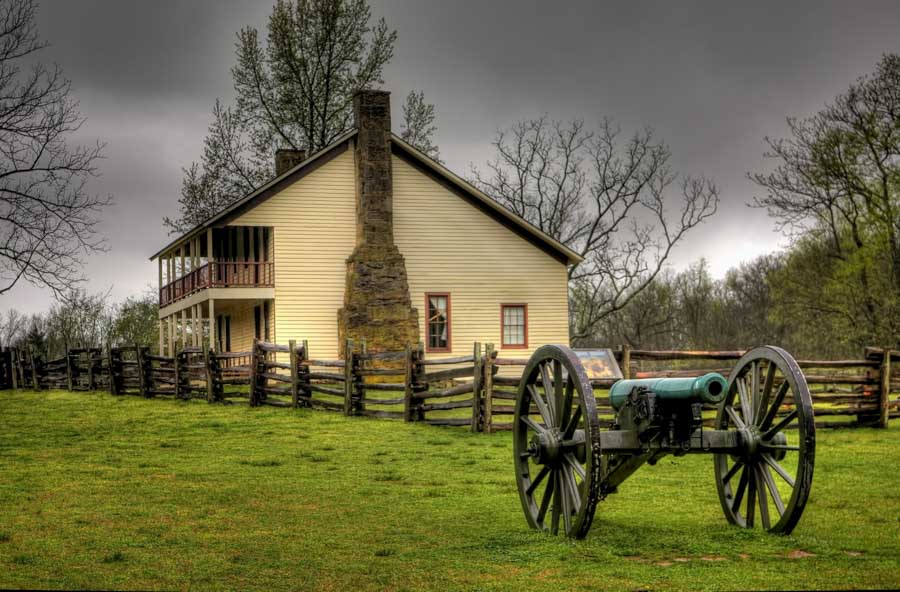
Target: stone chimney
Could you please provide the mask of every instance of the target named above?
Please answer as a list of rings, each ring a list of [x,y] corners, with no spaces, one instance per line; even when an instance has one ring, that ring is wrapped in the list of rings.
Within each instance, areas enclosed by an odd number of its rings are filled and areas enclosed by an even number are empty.
[[[344,306],[338,313],[339,337],[342,343],[345,338],[356,340],[365,339],[369,352],[403,350],[407,343],[416,344],[419,340],[418,314],[411,302],[404,259],[393,240],[391,138],[389,93],[384,91],[362,90],[354,98],[354,113],[358,131],[355,148],[356,184],[356,247],[347,260]]]
[[[284,149],[277,149],[275,155],[275,171],[277,177],[306,160],[307,154],[306,150]]]

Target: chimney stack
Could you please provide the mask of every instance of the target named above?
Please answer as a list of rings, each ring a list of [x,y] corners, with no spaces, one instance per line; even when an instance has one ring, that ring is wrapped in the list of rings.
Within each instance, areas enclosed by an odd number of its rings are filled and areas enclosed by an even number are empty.
[[[280,176],[284,173],[306,160],[307,154],[306,150],[300,149],[277,149],[275,155],[275,170],[276,176]]]
[[[418,314],[411,302],[404,259],[394,241],[393,232],[391,137],[389,92],[363,89],[354,96],[354,110],[357,134],[354,152],[356,171],[356,212],[357,216],[356,247],[348,259],[343,309],[338,312],[339,339],[365,340],[369,351],[399,351],[419,340]]]

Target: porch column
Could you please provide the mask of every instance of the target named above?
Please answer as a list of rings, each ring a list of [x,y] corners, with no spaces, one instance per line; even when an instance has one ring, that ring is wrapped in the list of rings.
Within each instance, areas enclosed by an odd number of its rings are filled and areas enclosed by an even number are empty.
[[[168,345],[168,357],[174,357],[175,341],[175,326],[174,322],[175,318],[174,314],[168,316],[167,319],[169,336]]]
[[[201,304],[194,305],[194,334],[193,345],[198,348],[202,343],[202,321]]]
[[[183,308],[181,312],[181,341],[182,349],[187,347],[186,325],[187,323],[187,309]]]
[[[160,319],[159,322],[159,350],[158,348],[159,355],[164,355],[164,342],[165,332],[166,328],[165,327],[164,319]]]
[[[209,343],[210,349],[215,350],[216,348],[216,323],[214,303],[214,299],[210,298],[208,302],[209,302],[209,309],[208,313],[209,321]]]
[[[209,265],[208,274],[210,286],[215,285],[215,267],[213,264],[213,233],[212,228],[207,230],[207,261]]]

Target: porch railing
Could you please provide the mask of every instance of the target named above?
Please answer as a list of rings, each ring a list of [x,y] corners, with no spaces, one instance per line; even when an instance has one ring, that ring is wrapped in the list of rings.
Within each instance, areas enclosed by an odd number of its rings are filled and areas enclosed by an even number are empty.
[[[218,261],[214,260],[197,268],[161,287],[159,291],[159,300],[160,306],[165,306],[201,290],[211,287],[274,287],[274,263],[270,261],[261,262],[255,261]]]

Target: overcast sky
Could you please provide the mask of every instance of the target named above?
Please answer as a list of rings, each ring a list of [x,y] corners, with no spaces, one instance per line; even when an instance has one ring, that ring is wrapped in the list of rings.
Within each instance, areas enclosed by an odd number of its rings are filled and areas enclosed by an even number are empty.
[[[525,117],[583,118],[591,125],[608,116],[629,132],[649,125],[671,146],[677,171],[713,177],[722,190],[719,214],[679,249],[672,262],[678,269],[704,256],[718,277],[731,266],[785,245],[765,213],[745,207],[757,190],[745,173],[766,169],[764,136],[784,136],[786,115],[811,115],[857,77],[872,71],[882,53],[900,51],[900,2],[573,2],[402,1],[371,0],[373,12],[400,34],[383,88],[392,92],[395,128],[399,126],[401,101],[411,89],[421,89],[438,110],[437,142],[450,169],[463,174],[489,157],[493,132]],[[43,59],[60,64],[71,80],[87,121],[78,140],[107,142],[101,177],[93,185],[95,192],[113,195],[116,205],[104,215],[103,230],[109,240],[109,253],[91,256],[86,270],[91,291],[109,290],[117,301],[156,281],[156,266],[147,258],[167,241],[160,218],[176,213],[182,167],[199,158],[212,104],[217,97],[231,100],[235,34],[243,25],[264,26],[273,1],[134,1],[42,0],[38,21],[42,36],[51,43]],[[13,307],[28,313],[49,307],[50,295],[23,283],[0,299],[0,310]]]

